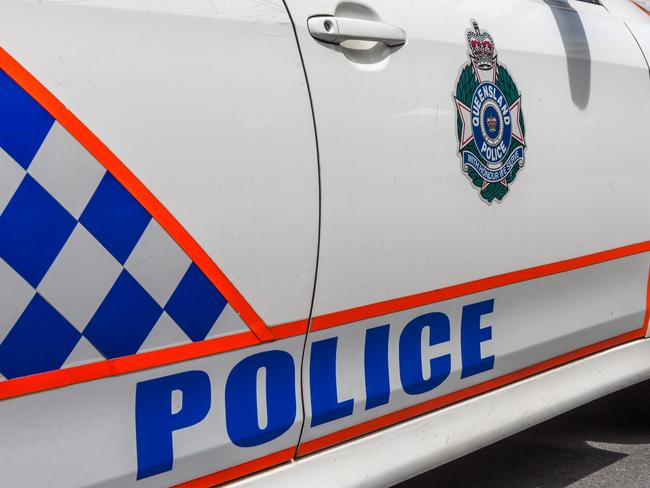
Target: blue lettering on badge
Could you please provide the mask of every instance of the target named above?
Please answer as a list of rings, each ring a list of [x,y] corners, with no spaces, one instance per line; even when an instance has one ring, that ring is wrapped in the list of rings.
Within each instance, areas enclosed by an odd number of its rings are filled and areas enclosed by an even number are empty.
[[[466,31],[466,37],[469,59],[461,70],[453,97],[456,109],[458,152],[462,160],[462,170],[474,187],[478,188],[480,196],[486,203],[501,202],[508,193],[524,163],[524,152],[526,147],[524,119],[521,107],[521,95],[510,72],[499,62],[494,40],[488,32],[480,29],[477,22],[472,21],[472,28]]]
[[[481,155],[488,163],[498,163],[505,157],[511,142],[512,130],[510,110],[506,98],[496,84],[489,82],[482,82],[475,90],[472,100],[472,133],[478,149]]]

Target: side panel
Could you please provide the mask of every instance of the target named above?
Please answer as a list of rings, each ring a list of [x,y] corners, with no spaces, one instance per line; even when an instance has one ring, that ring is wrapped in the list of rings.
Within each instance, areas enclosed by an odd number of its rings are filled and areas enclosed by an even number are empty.
[[[297,28],[313,99],[319,145],[322,180],[322,221],[318,276],[303,379],[306,395],[306,425],[299,452],[304,454],[497,387],[588,354],[646,335],[650,234],[650,168],[646,154],[644,121],[650,111],[650,82],[645,58],[625,24],[600,5],[568,0],[432,1],[395,2],[376,0],[360,3],[319,0],[308,2],[286,0]],[[394,47],[354,40],[337,46],[317,41],[308,32],[306,19],[316,15],[333,15],[393,24],[405,30],[407,43]],[[497,144],[507,137],[519,141],[503,149]],[[476,156],[480,151],[486,161],[476,166]]]
[[[298,376],[315,275],[318,215],[318,178],[313,125],[305,79],[291,23],[282,2],[198,1],[138,1],[40,2],[9,0],[0,5],[0,486],[166,486],[199,478],[198,486],[208,486],[293,458],[303,418]]]

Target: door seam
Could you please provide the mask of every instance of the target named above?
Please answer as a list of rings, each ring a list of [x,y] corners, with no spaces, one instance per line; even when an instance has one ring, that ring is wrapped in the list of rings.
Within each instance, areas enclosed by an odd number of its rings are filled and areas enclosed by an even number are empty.
[[[305,79],[308,95],[314,133],[314,138],[316,154],[318,185],[318,217],[317,238],[316,259],[311,301],[309,311],[307,328],[304,338],[303,349],[301,358],[299,371],[300,387],[300,395],[302,414],[302,424],[293,457],[297,459],[306,424],[306,413],[303,375],[304,373],[306,348],[312,323],[313,311],[314,307],[319,265],[320,261],[320,253],[322,226],[322,195],[321,172],[319,144],[318,133],[313,100],[311,89],[303,55],[295,22],[286,1],[282,0],[286,11],[291,23]]]

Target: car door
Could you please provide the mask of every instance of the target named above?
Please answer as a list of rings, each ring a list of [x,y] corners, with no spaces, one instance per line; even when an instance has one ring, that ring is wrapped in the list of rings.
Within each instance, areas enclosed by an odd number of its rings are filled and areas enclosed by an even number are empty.
[[[0,1],[0,486],[170,486],[190,481],[192,486],[210,486],[293,458],[302,423],[299,375],[315,273],[318,225],[318,178],[315,141],[308,92],[290,19],[282,1],[264,2],[217,0],[46,2]]]
[[[648,67],[629,30],[596,2],[524,0],[391,2],[387,0],[355,2],[287,0],[295,24],[312,96],[319,145],[321,178],[321,236],[317,282],[303,378],[306,401],[305,426],[299,452],[305,454],[508,383],[602,349],[646,335],[646,299],[650,258],[650,196],[645,120],[650,110]]]

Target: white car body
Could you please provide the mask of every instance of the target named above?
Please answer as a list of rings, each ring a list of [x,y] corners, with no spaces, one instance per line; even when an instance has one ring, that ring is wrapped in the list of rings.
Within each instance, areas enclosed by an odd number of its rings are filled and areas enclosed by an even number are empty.
[[[0,16],[0,486],[210,486],[233,481],[236,486],[389,486],[617,389],[650,378],[648,327],[650,311],[650,160],[646,151],[650,105],[650,16],[626,0],[452,0],[401,2],[202,0],[2,0]],[[493,37],[496,60],[513,76],[520,97],[509,109],[525,118],[525,162],[504,196],[488,201],[461,168],[458,137],[464,134],[454,93],[468,55],[467,33],[474,21]],[[318,41],[307,29],[313,15],[391,24],[384,30],[407,40],[392,47],[362,39],[339,45]]]

